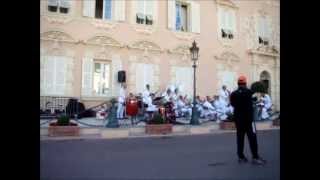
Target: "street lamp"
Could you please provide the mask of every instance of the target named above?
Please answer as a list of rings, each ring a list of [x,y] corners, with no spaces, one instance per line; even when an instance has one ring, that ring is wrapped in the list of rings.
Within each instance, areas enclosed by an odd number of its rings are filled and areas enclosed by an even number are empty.
[[[198,119],[196,105],[196,62],[198,59],[199,47],[197,47],[197,45],[195,41],[192,43],[192,47],[189,49],[191,54],[191,59],[193,62],[194,74],[194,85],[193,100],[192,115],[191,119],[190,124],[195,125],[196,125],[200,124]]]

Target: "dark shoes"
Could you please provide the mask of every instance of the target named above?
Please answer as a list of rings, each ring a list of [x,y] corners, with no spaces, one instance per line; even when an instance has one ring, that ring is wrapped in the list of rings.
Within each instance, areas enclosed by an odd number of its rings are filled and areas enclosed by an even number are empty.
[[[257,165],[265,165],[266,164],[266,160],[265,160],[261,158],[253,158],[252,160],[252,164]],[[245,157],[241,158],[239,158],[238,161],[240,164],[245,163],[249,162],[247,161],[249,160]]]
[[[253,159],[252,160],[252,164],[257,165],[265,165],[266,164],[266,160],[265,160],[261,158],[255,158]]]
[[[245,157],[241,158],[239,158],[238,161],[240,163],[247,163],[248,161],[249,160]]]

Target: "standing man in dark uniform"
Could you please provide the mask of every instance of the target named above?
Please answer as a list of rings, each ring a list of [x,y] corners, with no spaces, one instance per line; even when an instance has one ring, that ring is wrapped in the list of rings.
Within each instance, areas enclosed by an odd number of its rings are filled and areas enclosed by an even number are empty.
[[[262,165],[267,162],[261,158],[258,154],[258,146],[257,141],[256,130],[253,118],[253,111],[254,113],[253,104],[254,99],[253,96],[254,93],[251,90],[247,88],[247,81],[245,76],[240,76],[238,80],[238,89],[231,93],[230,100],[231,105],[234,107],[234,118],[236,126],[237,134],[237,152],[239,160],[239,163],[243,163],[248,162],[248,160],[243,153],[244,147],[244,142],[245,134],[247,134],[249,142],[252,155],[252,163]]]

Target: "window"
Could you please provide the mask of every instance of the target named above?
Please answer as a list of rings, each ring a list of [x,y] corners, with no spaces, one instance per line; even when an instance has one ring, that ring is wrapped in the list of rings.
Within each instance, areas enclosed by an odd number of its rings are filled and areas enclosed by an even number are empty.
[[[66,14],[69,12],[70,6],[70,0],[48,0],[48,11],[50,12],[54,12]]]
[[[94,63],[93,82],[93,86],[94,94],[97,95],[106,95],[110,90],[110,63],[95,61]]]
[[[188,14],[189,9],[187,4],[183,4],[183,3],[177,1],[176,4],[176,30],[181,31],[185,31],[185,32],[189,31],[189,26],[188,28],[189,20]]]
[[[167,0],[168,10],[168,28],[174,31],[180,31],[187,32],[200,33],[200,6],[199,2],[193,1],[172,0]]]
[[[57,56],[42,56],[41,59],[40,76],[41,76],[40,80],[41,92],[42,95],[69,95],[71,90],[72,82],[71,84],[73,71],[72,68],[72,59],[68,58],[69,57]]]
[[[83,16],[95,18],[100,19],[116,20],[120,21],[124,21],[125,19],[125,11],[126,1],[124,0],[83,0],[82,6],[83,12]]]
[[[137,3],[136,23],[139,24],[152,25],[153,23],[153,16],[154,0],[138,0]]]
[[[172,80],[173,84],[177,85],[182,93],[183,97],[185,95],[188,95],[188,97],[192,97],[193,95],[193,69],[190,67],[183,67],[173,66],[173,72],[175,72],[175,79]]]
[[[111,89],[111,62],[89,58],[85,58],[83,59],[82,68],[82,93],[80,93],[84,96],[105,96],[110,95]]]
[[[146,84],[149,84],[151,89],[153,89],[155,84],[155,79],[154,73],[155,69],[155,65],[151,64],[137,63],[136,66],[136,78],[135,82],[136,86],[136,91],[137,93],[142,92],[146,89],[145,88]]]
[[[269,45],[270,33],[268,23],[269,25],[267,18],[265,17],[260,17],[258,20],[258,31],[257,29],[258,35],[258,40],[259,44],[265,45]]]
[[[219,10],[219,20],[221,33],[221,37],[224,39],[233,39],[236,31],[236,21],[235,12],[234,10],[229,8],[225,8],[221,7]]]

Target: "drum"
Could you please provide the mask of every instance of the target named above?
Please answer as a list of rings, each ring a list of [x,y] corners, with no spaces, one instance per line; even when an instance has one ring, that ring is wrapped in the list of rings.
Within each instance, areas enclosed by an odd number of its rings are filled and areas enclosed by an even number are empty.
[[[126,114],[130,116],[136,116],[138,112],[138,101],[135,99],[128,99],[126,103]]]

